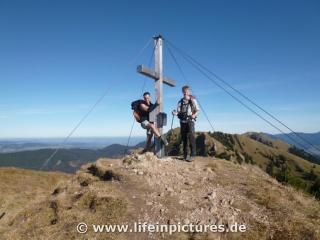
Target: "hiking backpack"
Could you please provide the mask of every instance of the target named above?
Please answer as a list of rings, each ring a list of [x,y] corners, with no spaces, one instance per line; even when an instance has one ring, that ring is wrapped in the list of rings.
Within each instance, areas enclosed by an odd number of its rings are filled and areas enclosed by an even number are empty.
[[[190,98],[187,104],[183,104],[183,98],[181,98],[180,103],[180,107],[182,111],[183,105],[190,105],[193,112],[194,108],[193,103],[191,99],[196,99],[194,95],[190,95],[189,94]],[[178,114],[178,118],[181,120],[183,120],[187,119],[187,112],[181,112]],[[188,108],[188,106],[185,107]]]
[[[135,100],[137,101],[133,101],[131,104],[131,108],[133,111],[134,109],[133,114],[137,122],[141,123],[140,112],[140,104],[144,101],[142,100]]]

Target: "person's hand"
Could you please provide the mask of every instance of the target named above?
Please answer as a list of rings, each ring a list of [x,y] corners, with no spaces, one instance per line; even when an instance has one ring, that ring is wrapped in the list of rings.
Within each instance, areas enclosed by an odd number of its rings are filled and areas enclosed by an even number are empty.
[[[177,115],[177,114],[176,110],[173,110],[172,113],[173,115]]]
[[[160,97],[157,101],[157,103],[159,106],[162,102],[161,98]]]
[[[195,114],[191,114],[193,115],[189,116],[193,119],[195,119],[196,118]]]

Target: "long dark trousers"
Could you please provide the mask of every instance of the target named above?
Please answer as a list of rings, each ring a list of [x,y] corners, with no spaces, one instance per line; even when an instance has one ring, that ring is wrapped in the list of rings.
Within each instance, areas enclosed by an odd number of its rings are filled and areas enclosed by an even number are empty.
[[[189,121],[191,122],[185,123],[180,122],[181,132],[181,136],[183,144],[183,153],[185,158],[188,154],[188,149],[187,145],[188,141],[188,133],[189,135],[190,148],[191,152],[190,156],[196,156],[196,151],[195,132],[195,125],[194,121]]]

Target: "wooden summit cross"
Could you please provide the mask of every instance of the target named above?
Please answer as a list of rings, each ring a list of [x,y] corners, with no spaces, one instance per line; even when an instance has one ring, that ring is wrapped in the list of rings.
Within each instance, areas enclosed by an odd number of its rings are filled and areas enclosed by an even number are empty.
[[[163,134],[163,126],[166,126],[166,116],[163,112],[163,99],[162,95],[163,83],[173,87],[175,86],[175,81],[167,77],[162,75],[162,41],[163,39],[161,35],[152,38],[156,39],[155,40],[155,50],[154,48],[155,56],[155,71],[143,65],[137,65],[137,72],[149,77],[155,80],[155,94],[154,101],[157,101],[157,99],[162,99],[162,104],[149,114],[149,118],[150,122],[154,122],[161,135]],[[160,139],[155,136],[154,141],[155,145],[154,150],[155,155],[159,158],[163,158],[165,156],[164,147],[165,146],[161,147]]]

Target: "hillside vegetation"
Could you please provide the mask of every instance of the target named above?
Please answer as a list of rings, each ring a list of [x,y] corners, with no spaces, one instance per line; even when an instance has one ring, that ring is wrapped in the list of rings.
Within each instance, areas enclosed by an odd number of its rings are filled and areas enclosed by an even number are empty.
[[[280,156],[284,157],[287,161],[284,163],[288,166],[288,171],[294,176],[302,178],[306,178],[306,176],[312,169],[319,178],[320,176],[320,165],[314,163],[306,160],[289,152],[292,146],[278,139],[270,139],[262,134],[250,132],[241,135],[237,134],[230,134],[219,132],[212,133],[210,132],[196,132],[197,150],[197,155],[202,156],[213,156],[233,161],[235,160],[239,162],[254,163],[261,167],[265,172],[272,159],[276,160]],[[171,132],[167,133],[167,138],[169,141],[169,146],[168,155],[173,155],[182,154],[182,147],[180,144],[180,129],[176,128]],[[274,172],[281,169],[281,166],[274,166]],[[217,147],[217,151],[214,151],[214,143]]]

